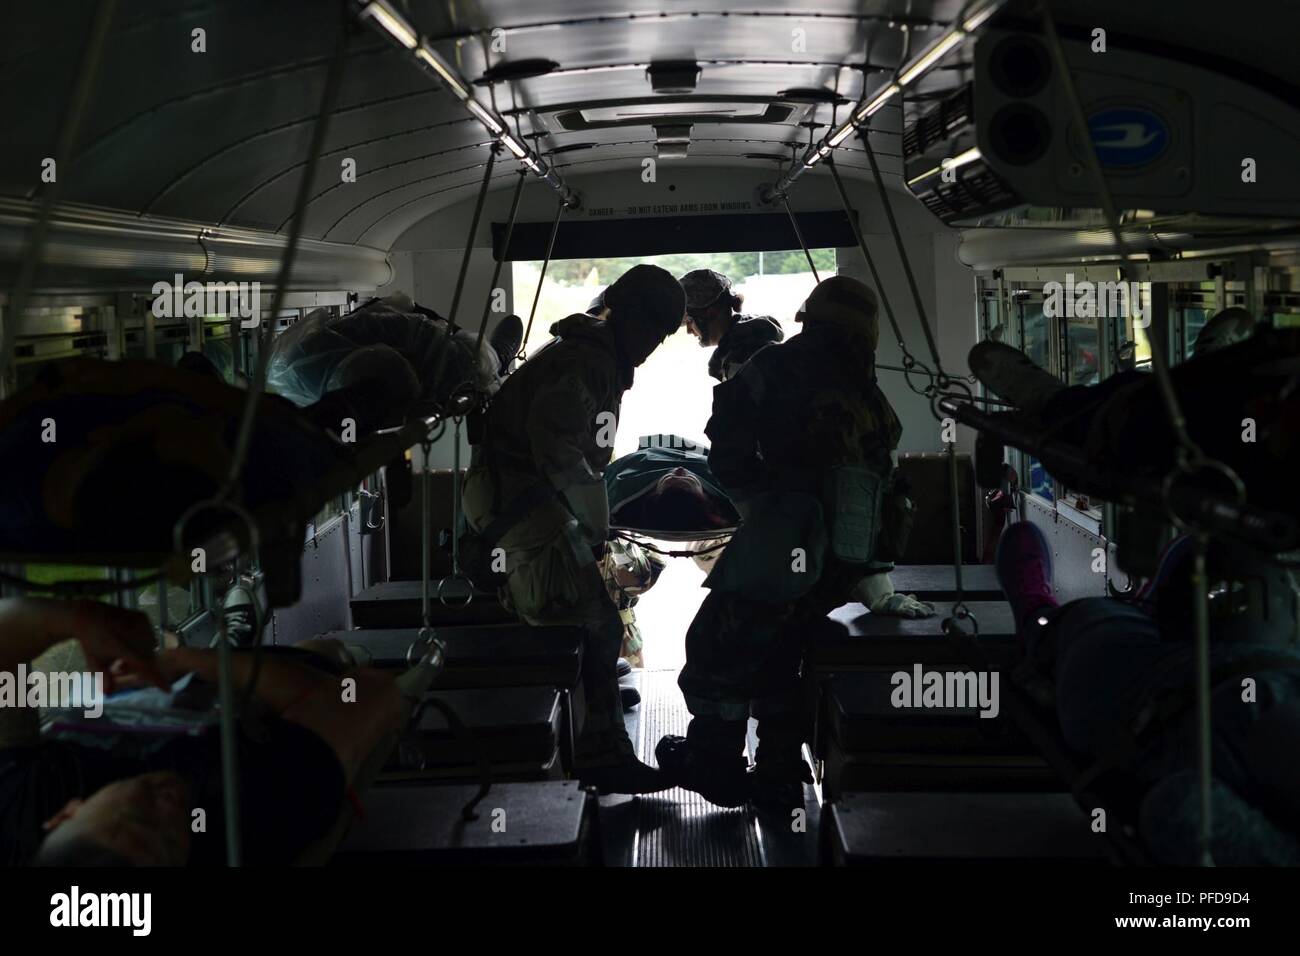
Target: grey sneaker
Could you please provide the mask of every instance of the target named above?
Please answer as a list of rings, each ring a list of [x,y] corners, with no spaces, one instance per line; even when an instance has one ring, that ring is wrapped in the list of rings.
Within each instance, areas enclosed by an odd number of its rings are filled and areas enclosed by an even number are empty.
[[[973,374],[999,397],[1036,416],[1042,414],[1049,400],[1066,386],[1051,374],[1039,367],[1022,352],[1002,343],[985,341],[973,346],[968,357],[968,363]]]

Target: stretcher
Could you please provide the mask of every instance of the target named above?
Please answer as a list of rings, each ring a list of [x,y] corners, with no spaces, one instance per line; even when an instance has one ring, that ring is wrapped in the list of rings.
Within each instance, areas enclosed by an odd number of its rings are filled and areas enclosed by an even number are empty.
[[[1104,838],[1092,832],[1089,818],[1066,793],[953,793],[897,792],[849,794],[831,803],[823,831],[825,862],[842,866],[868,865],[902,861],[941,863],[1003,861],[1091,863],[1105,863]]]
[[[1036,456],[1046,470],[1075,489],[1118,504],[1168,509],[1185,521],[1213,535],[1222,535],[1271,553],[1287,552],[1300,546],[1300,522],[1293,516],[1225,498],[1218,489],[1191,481],[1163,481],[1153,476],[1098,468],[1079,447],[1039,434],[1017,415],[991,414],[978,410],[970,403],[944,398],[937,403],[943,413],[997,441]]]
[[[430,624],[434,626],[452,626],[518,623],[517,617],[503,607],[495,593],[476,589],[463,578],[447,578],[433,581],[430,590]],[[388,628],[419,627],[422,622],[422,584],[418,580],[380,582],[358,592],[350,602],[354,625],[364,628]]]
[[[479,807],[478,820],[465,821],[459,811],[474,794],[474,786],[428,784],[374,787],[362,798],[363,816],[354,823],[333,861],[340,865],[579,865],[593,862],[599,846],[592,837],[596,798],[572,781],[502,783],[493,787],[490,796]]]

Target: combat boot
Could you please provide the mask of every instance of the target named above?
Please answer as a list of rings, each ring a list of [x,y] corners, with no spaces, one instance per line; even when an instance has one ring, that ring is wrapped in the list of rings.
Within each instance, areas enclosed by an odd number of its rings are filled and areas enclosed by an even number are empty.
[[[805,727],[802,718],[794,715],[760,716],[757,727],[758,747],[750,784],[752,805],[757,812],[785,817],[793,810],[805,808],[803,785],[814,783],[811,769],[803,759],[802,748]]]
[[[691,720],[686,737],[666,735],[658,742],[655,752],[660,769],[678,786],[696,792],[719,807],[738,807],[746,803],[749,795],[749,783],[746,758],[743,753],[747,729],[747,720],[725,720],[712,716],[696,716]]]

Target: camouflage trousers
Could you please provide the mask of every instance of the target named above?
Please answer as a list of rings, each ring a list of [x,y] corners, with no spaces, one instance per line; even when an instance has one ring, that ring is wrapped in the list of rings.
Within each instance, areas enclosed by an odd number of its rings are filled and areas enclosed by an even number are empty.
[[[707,595],[686,634],[686,663],[678,681],[691,714],[698,716],[716,716],[728,721],[784,714],[802,709],[801,667],[806,640],[819,629],[835,625],[826,616],[845,602],[847,593],[863,575],[863,565],[844,563],[828,554],[823,572],[811,590],[797,601],[781,604],[763,602],[715,589]]]
[[[571,538],[565,529],[572,519],[559,505],[542,505],[502,536],[507,583],[500,596],[503,604],[532,626],[577,625],[585,632],[581,682],[586,702],[584,723],[575,747],[575,759],[579,766],[590,767],[625,762],[635,751],[626,731],[617,676],[617,661],[624,634],[624,622],[609,595],[597,561]],[[485,469],[471,469],[465,488],[465,512],[472,526],[482,528],[491,521],[492,486]]]

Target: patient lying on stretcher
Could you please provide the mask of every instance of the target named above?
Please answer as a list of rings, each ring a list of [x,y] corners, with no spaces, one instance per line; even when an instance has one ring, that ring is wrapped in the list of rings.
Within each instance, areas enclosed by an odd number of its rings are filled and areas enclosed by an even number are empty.
[[[604,474],[610,507],[610,527],[648,537],[684,541],[697,566],[709,573],[741,520],[738,512],[713,475],[708,464],[709,448],[673,435],[641,437],[639,450],[609,463]],[[874,613],[913,618],[929,617],[936,613],[932,605],[894,591],[889,575],[894,565],[880,561],[869,568],[869,572],[844,599],[862,602]]]
[[[8,714],[26,719],[18,734],[10,727],[0,748],[0,859],[11,866],[29,862],[52,866],[221,864],[226,859],[219,736],[209,708],[194,710],[195,701],[210,702],[217,676],[216,652],[185,647],[153,654],[153,631],[145,615],[96,603],[17,599],[0,601],[0,672],[13,672],[56,643],[74,638],[84,650],[87,670],[104,674],[108,690],[147,683],[166,690],[140,690],[116,718],[111,704],[100,717],[57,718],[44,736],[38,734],[36,713]],[[359,767],[400,727],[406,714],[395,681],[384,673],[348,667],[336,648],[320,647],[317,653],[274,653],[265,648],[253,700],[242,708],[239,729],[239,788],[244,860],[251,864],[289,864],[336,825]],[[233,663],[237,701],[255,666],[252,653],[235,652]],[[170,711],[144,711],[141,695],[168,700]],[[355,693],[344,693],[343,678],[355,680]]]
[[[1053,683],[1056,718],[1068,747],[1093,759],[1120,760],[1137,785],[1137,823],[1142,840],[1158,863],[1185,865],[1199,864],[1196,839],[1199,816],[1197,779],[1191,562],[1189,538],[1178,539],[1167,551],[1154,580],[1132,602],[1106,597],[1084,598],[1059,606],[1053,594],[1051,552],[1035,525],[1022,521],[1008,526],[999,543],[996,571],[1015,614],[1028,660]],[[1217,865],[1300,865],[1300,769],[1294,759],[1300,736],[1300,636],[1297,631],[1295,583],[1288,571],[1267,560],[1215,543],[1207,556],[1211,616],[1212,812],[1211,853]]]
[[[1169,371],[1191,438],[1208,458],[1231,466],[1248,490],[1248,504],[1288,513],[1294,510],[1294,476],[1300,468],[1300,330],[1258,326],[1246,311],[1235,307],[1216,315],[1199,333],[1192,357]],[[1134,474],[1163,479],[1174,465],[1176,442],[1155,377],[1149,372],[1126,370],[1092,386],[1068,386],[1029,360],[1022,352],[996,341],[978,343],[969,355],[970,369],[994,393],[1018,406],[1019,411],[1000,413],[1034,431],[1084,451],[1090,466],[1087,473],[1054,476],[1083,493],[1100,493],[1095,480],[1102,473]]]
[[[150,553],[173,550],[173,525],[192,505],[213,495],[228,478],[246,399],[245,392],[208,376],[148,361],[70,360],[45,367],[31,385],[0,402],[0,460],[20,466],[0,470],[0,551],[87,554]],[[340,442],[281,398],[265,396],[258,409],[238,487],[238,499],[249,511],[271,506],[286,514],[310,515],[326,501],[302,501],[303,494],[354,459],[356,446]],[[201,534],[205,516],[188,530]]]
[[[476,331],[454,327],[443,317],[399,294],[371,301],[344,315],[335,315],[322,308],[311,313],[276,338],[268,366],[268,389],[307,409],[315,422],[337,431],[342,418],[355,420],[359,434],[366,434],[379,427],[401,425],[410,411],[446,410],[455,400],[494,395],[520,349],[523,327],[517,316],[505,316],[481,343]]]

